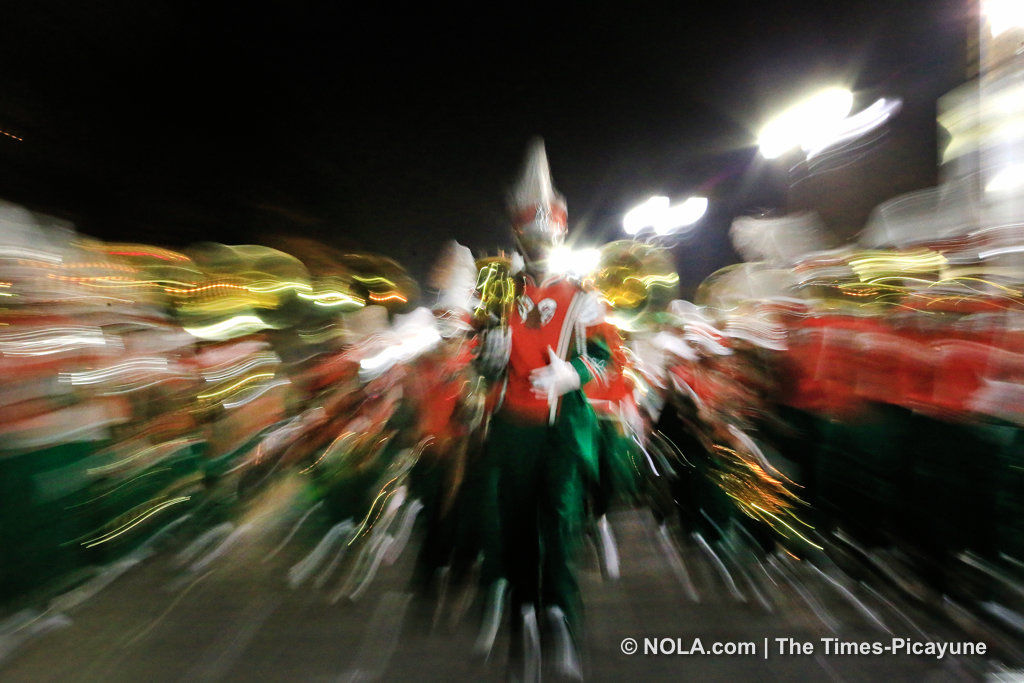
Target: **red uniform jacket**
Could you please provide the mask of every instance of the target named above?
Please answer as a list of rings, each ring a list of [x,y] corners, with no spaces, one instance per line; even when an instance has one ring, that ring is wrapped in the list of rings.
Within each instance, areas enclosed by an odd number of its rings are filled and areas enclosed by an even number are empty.
[[[551,277],[537,284],[528,276],[523,293],[517,300],[510,322],[512,339],[506,379],[500,390],[499,410],[519,420],[531,423],[554,423],[559,405],[549,405],[548,401],[533,394],[530,376],[534,370],[548,365],[548,347],[561,358],[570,362],[580,376],[582,386],[592,379],[603,381],[609,356],[607,348],[596,335],[597,324],[603,321],[600,305],[574,282],[558,277]]]

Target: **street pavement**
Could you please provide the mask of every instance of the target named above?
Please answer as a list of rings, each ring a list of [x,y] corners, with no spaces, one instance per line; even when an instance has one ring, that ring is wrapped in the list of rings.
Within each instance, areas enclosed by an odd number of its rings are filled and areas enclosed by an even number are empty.
[[[284,481],[241,512],[235,520],[203,534],[183,524],[150,554],[112,568],[72,594],[51,601],[47,609],[8,620],[6,630],[0,629],[0,681],[507,680],[505,628],[486,662],[471,653],[482,613],[478,597],[466,590],[445,590],[437,602],[409,592],[417,540],[415,534],[402,554],[385,557],[374,577],[360,589],[351,577],[360,560],[356,547],[339,556],[344,536],[337,531],[325,541],[331,527],[319,509],[306,508],[295,484]],[[983,639],[986,635],[885,588],[856,582],[833,567],[824,570],[782,554],[764,562],[740,555],[729,557],[695,540],[664,533],[644,510],[622,510],[611,516],[621,559],[621,578],[604,580],[593,545],[582,554],[580,572],[586,624],[581,647],[586,680],[903,680],[932,681],[981,679],[997,665],[994,657],[932,657],[901,654],[826,656],[822,638],[889,643],[894,636],[939,641]],[[645,638],[679,638],[683,649],[691,649],[694,637],[709,651],[713,643],[753,643],[756,651],[748,655],[644,654]],[[813,644],[815,653],[779,655],[776,637]],[[630,655],[621,651],[624,638],[636,639],[640,652]],[[319,564],[309,558],[318,546],[325,551]]]

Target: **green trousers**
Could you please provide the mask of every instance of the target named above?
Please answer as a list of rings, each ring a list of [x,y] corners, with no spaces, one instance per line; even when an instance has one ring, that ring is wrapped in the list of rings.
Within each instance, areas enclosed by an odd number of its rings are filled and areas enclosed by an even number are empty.
[[[605,514],[614,502],[621,501],[631,502],[636,498],[638,491],[639,460],[642,456],[638,448],[631,438],[623,433],[621,428],[614,419],[603,417],[598,419],[600,434],[598,458],[598,477],[590,483],[592,512],[595,519]]]
[[[500,545],[492,547],[491,556],[500,563],[499,573],[509,581],[511,602],[515,608],[528,603],[545,607],[560,606],[574,628],[578,623],[580,608],[579,592],[573,565],[573,555],[581,535],[583,495],[578,451],[566,442],[565,431],[545,425],[526,425],[505,419],[499,414],[492,419],[488,441],[488,459],[493,468],[492,489],[497,505],[498,518],[492,527],[497,529]]]

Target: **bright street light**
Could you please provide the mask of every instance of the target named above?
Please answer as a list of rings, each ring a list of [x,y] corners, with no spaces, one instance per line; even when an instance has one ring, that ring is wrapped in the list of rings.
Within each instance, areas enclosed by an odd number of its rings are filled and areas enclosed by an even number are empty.
[[[867,108],[855,114],[848,116],[827,130],[823,130],[822,134],[816,139],[809,139],[800,145],[810,159],[829,148],[858,138],[881,126],[899,111],[902,105],[902,101],[898,99],[892,99],[880,98]]]
[[[658,216],[670,208],[670,201],[668,197],[660,196],[653,196],[643,203],[635,207],[625,214],[623,221],[623,227],[626,234],[634,235],[647,227],[652,227]]]
[[[708,199],[704,197],[690,197],[680,204],[670,207],[658,216],[653,224],[654,231],[660,235],[669,234],[679,229],[693,224],[700,220],[706,212],[708,205]]]
[[[597,248],[586,248],[574,249],[565,245],[555,246],[549,253],[547,261],[547,271],[552,274],[556,273],[579,277],[584,277],[596,269],[600,261],[601,253]]]
[[[1016,28],[1024,28],[1024,3],[1019,0],[983,0],[982,13],[988,20],[992,36],[994,38],[1009,30]]]
[[[853,103],[853,96],[850,91],[842,88],[828,88],[791,107],[768,123],[761,131],[758,137],[758,143],[762,155],[767,159],[773,159],[796,147],[816,149],[831,137],[833,132],[850,113]]]
[[[668,197],[654,196],[627,212],[623,219],[623,230],[630,235],[635,235],[645,229],[649,228],[659,235],[666,235],[696,223],[705,215],[708,205],[708,199],[704,197],[691,197],[679,204],[672,205]]]

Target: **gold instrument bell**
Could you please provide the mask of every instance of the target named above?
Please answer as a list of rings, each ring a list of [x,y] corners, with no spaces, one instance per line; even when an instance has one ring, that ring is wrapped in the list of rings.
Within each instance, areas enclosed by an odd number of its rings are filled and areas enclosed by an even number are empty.
[[[495,256],[481,258],[476,260],[477,276],[476,293],[479,303],[473,313],[476,323],[485,327],[494,325],[507,326],[515,300],[515,280],[511,272],[511,260],[503,254]]]
[[[592,277],[594,285],[604,298],[612,310],[609,317],[618,327],[632,329],[642,324],[642,318],[647,314],[664,310],[671,301],[678,297],[679,277],[675,270],[672,255],[667,249],[630,240],[619,240],[602,246],[599,264]]]

